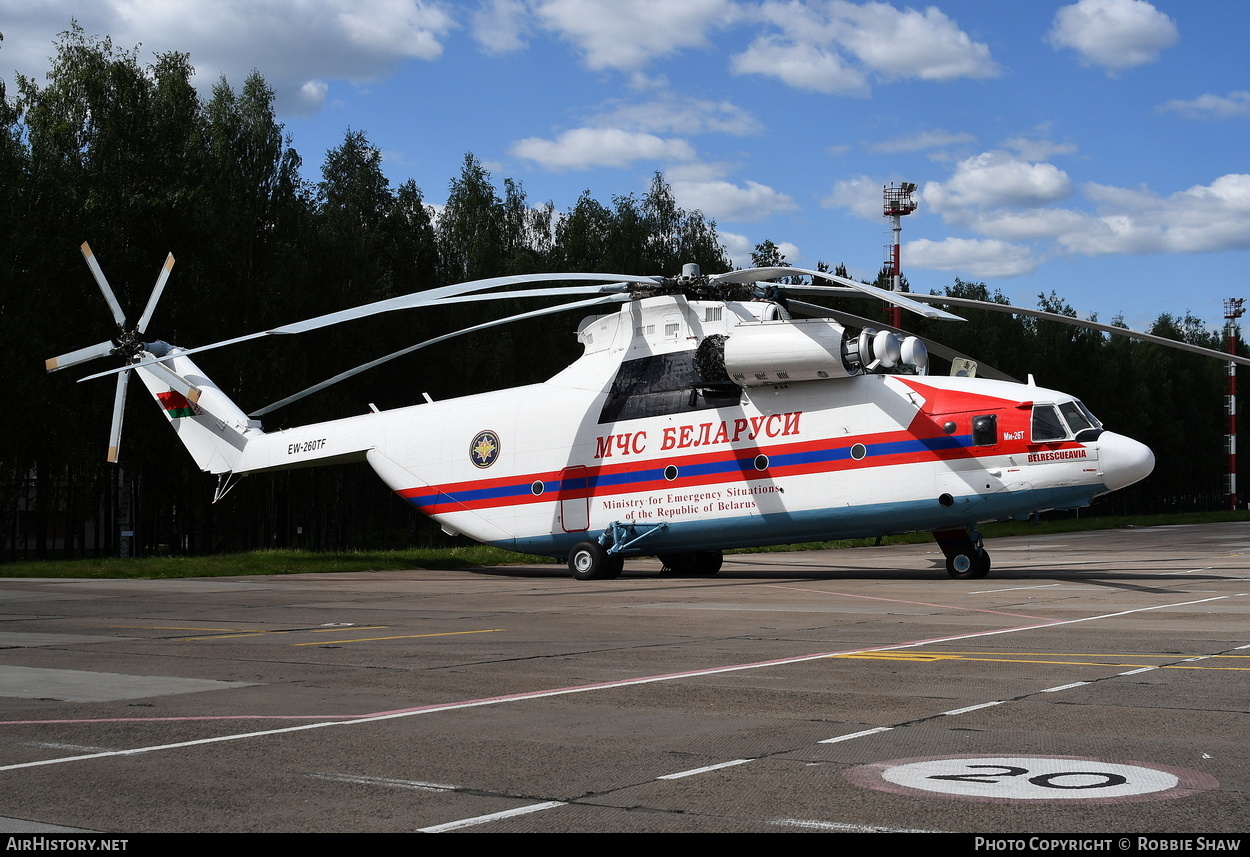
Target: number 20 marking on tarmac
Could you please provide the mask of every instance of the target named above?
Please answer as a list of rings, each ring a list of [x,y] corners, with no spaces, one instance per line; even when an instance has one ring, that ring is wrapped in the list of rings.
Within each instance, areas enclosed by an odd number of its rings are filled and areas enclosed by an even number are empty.
[[[1086,758],[1042,757],[956,757],[950,758],[904,759],[861,766],[847,772],[848,779],[860,785],[880,790],[915,793],[920,792],[962,799],[1019,801],[1094,800],[1147,800],[1181,796],[1219,786],[1215,779],[1201,772],[1168,767],[1149,767],[1139,764],[1115,763]]]

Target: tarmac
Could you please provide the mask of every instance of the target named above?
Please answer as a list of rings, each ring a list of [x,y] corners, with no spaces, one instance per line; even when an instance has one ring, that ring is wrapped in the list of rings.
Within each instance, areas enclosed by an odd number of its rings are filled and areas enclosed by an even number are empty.
[[[0,832],[700,832],[929,831],[986,834],[1194,834],[1232,843],[1250,827],[1250,522],[1029,536],[986,541],[995,569],[984,580],[950,580],[935,544],[730,555],[715,578],[661,578],[655,559],[628,560],[618,581],[576,582],[557,565],[151,581],[0,579]]]

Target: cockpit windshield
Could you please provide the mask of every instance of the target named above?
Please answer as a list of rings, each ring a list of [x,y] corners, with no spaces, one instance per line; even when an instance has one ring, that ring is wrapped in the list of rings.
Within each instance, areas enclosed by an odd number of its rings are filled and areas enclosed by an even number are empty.
[[[1071,400],[1055,404],[1038,404],[1034,406],[1032,414],[1032,439],[1034,443],[1056,442],[1070,439],[1093,440],[1102,429],[1102,423],[1078,400]]]

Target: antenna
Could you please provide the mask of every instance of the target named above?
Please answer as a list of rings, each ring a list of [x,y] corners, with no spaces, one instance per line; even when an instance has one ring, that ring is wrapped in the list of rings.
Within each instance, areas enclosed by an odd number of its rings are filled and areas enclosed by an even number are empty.
[[[1226,481],[1229,509],[1234,511],[1237,506],[1236,465],[1236,362],[1229,360],[1227,372],[1229,385],[1226,400],[1226,408],[1229,424],[1225,447],[1228,454],[1228,472]],[[1243,305],[1246,299],[1238,298],[1231,298],[1224,301],[1228,353],[1232,356],[1236,357],[1237,324],[1236,320],[1244,314]]]
[[[891,291],[901,291],[901,273],[900,254],[901,218],[915,211],[919,204],[910,196],[917,188],[916,183],[902,182],[897,185],[893,183],[883,188],[884,208],[884,216],[891,218],[892,222],[893,244],[889,247],[890,253],[889,265],[892,273]],[[893,305],[887,308],[888,323],[895,327],[901,327],[901,308]]]

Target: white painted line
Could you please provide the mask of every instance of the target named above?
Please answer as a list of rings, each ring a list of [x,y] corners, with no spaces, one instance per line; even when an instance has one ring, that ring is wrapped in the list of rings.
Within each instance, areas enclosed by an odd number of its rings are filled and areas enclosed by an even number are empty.
[[[1039,692],[1049,693],[1058,692],[1090,684],[1090,682],[1083,681],[1045,689],[1044,689]]]
[[[817,743],[828,744],[841,742],[884,732],[893,729],[893,727],[878,727],[854,733],[822,740]]]
[[[1158,610],[1206,603],[1246,594],[1239,593],[1232,596],[1219,596],[1191,601],[1163,604],[1074,619],[968,633],[904,643],[833,652],[817,653],[743,664],[738,664],[575,686],[424,706],[252,732],[219,736],[183,742],[64,757],[0,766],[0,772],[109,757],[130,755],[284,734],[328,727],[360,725],[401,718],[604,690],[809,662],[843,655],[905,650],[930,645],[1028,631],[1034,631]]]
[[[1004,592],[1026,590],[1055,587],[1065,585],[1061,583],[1055,583],[1051,584],[1006,588],[991,590],[972,591],[968,594],[991,594],[1000,592]]]
[[[674,780],[690,776],[743,764],[755,760],[751,759],[738,759],[735,760],[699,768],[657,777],[660,780]]]
[[[327,773],[315,773],[310,776],[318,779],[356,784],[381,786],[414,790],[440,792],[455,791],[459,788],[453,785],[419,781],[415,781],[360,775],[354,775]]]
[[[1120,673],[1117,676],[1129,676],[1154,670],[1159,668],[1152,666],[1148,666]]]
[[[940,831],[919,829],[899,828],[819,821],[815,820],[789,819],[775,819],[771,823],[777,825],[795,826],[808,829],[838,832],[881,833],[935,833]]]
[[[1235,651],[1237,650],[1250,649],[1250,644],[1246,644],[1246,645],[1239,646],[1234,648],[1233,650]]]
[[[510,810],[464,819],[430,827],[421,828],[416,832],[431,833],[438,833],[491,822],[502,819],[537,812],[566,804],[557,800],[520,807]]]
[[[1006,700],[998,700],[970,706],[950,711],[942,712],[942,715],[950,716],[957,715],[1002,704]]]

